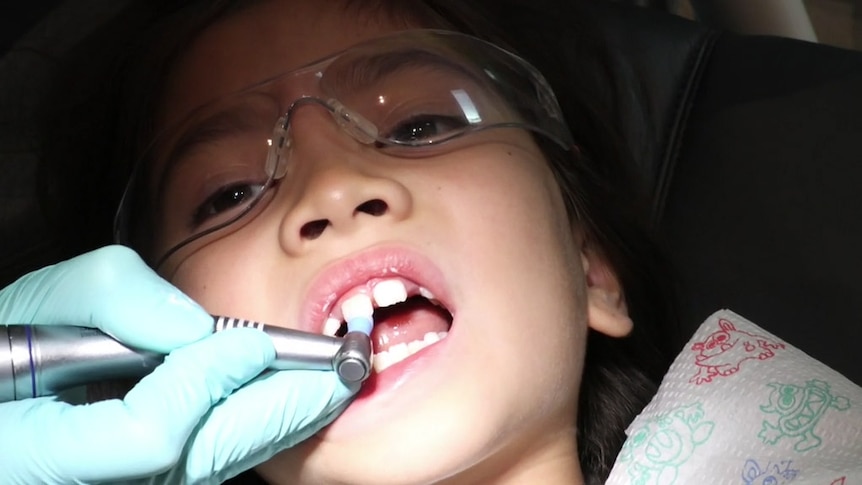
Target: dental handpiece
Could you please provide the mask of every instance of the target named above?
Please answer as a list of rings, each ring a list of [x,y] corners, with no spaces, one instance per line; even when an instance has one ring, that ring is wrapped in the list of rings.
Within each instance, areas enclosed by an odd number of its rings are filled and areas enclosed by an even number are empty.
[[[139,378],[153,371],[164,360],[164,355],[130,348],[96,329],[74,326],[0,325],[0,402],[50,395],[78,386],[104,380],[123,378]],[[278,370],[334,370],[345,383],[360,383],[370,375],[372,352],[368,328],[356,330],[348,326],[349,332],[343,337],[335,337],[268,325],[256,322],[219,316],[214,316],[214,330],[218,332],[231,328],[251,327],[262,331],[271,337],[276,351],[276,359],[269,369]]]

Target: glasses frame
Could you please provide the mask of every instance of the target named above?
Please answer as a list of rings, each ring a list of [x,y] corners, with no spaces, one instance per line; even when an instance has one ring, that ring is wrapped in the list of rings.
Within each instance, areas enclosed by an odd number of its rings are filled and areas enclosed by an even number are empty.
[[[522,120],[467,127],[439,140],[406,143],[380,136],[378,128],[359,113],[349,108],[333,97],[302,95],[294,99],[275,123],[265,164],[267,178],[256,197],[230,218],[180,240],[156,259],[148,262],[158,270],[166,261],[191,243],[233,225],[255,209],[288,170],[283,155],[290,146],[290,124],[294,113],[300,107],[313,104],[327,110],[339,128],[360,143],[367,145],[418,147],[444,144],[480,131],[501,128],[517,128],[527,130],[550,140],[565,150],[577,149],[552,89],[542,75],[524,59],[491,43],[459,32],[431,29],[415,29],[392,34],[363,42],[299,68],[280,73],[234,93],[203,104],[191,112],[181,121],[161,131],[143,152],[150,155],[165,138],[170,139],[171,129],[184,124],[203,109],[230,97],[252,92],[261,87],[292,76],[312,74],[322,78],[326,68],[342,57],[361,50],[383,49],[388,46],[421,46],[434,52],[448,52],[460,62],[476,66],[484,66],[484,73],[490,77],[501,74],[489,72],[488,65],[492,63],[507,75],[533,87],[533,108],[544,126]],[[141,156],[135,164],[115,215],[114,238],[116,243],[136,247],[130,235],[131,220],[130,207],[135,207],[137,182],[146,171],[142,168],[149,162],[148,156]]]

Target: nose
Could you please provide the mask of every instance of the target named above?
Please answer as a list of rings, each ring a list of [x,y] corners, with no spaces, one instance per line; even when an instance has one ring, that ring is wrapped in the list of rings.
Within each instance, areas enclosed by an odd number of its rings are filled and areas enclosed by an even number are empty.
[[[317,246],[333,242],[366,229],[382,233],[386,226],[407,218],[412,210],[412,197],[406,186],[386,171],[380,160],[384,155],[370,145],[362,144],[339,127],[325,108],[309,105],[292,113],[289,128],[290,146],[286,161],[287,171],[279,190],[286,206],[279,230],[280,243],[284,251],[292,255],[300,255]]]

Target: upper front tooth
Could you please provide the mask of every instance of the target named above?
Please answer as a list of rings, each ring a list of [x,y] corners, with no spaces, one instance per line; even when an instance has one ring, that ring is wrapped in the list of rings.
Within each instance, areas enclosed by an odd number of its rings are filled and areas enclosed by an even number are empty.
[[[341,323],[338,319],[334,318],[328,318],[325,324],[323,332],[326,335],[335,336],[339,329],[340,329]]]
[[[343,302],[341,307],[344,320],[348,322],[357,318],[364,318],[370,320],[373,315],[373,307],[371,299],[368,295],[360,293],[351,297]]]
[[[379,307],[385,307],[406,301],[407,297],[407,291],[403,282],[398,279],[391,279],[378,282],[372,290],[374,300]]]

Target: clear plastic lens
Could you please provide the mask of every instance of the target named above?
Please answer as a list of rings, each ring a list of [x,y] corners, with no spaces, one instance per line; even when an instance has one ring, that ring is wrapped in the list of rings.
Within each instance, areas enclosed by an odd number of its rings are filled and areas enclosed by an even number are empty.
[[[413,48],[403,48],[390,52],[358,52],[339,60],[327,68],[320,86],[344,105],[357,112],[377,127],[380,148],[388,146],[425,146],[447,140],[478,127],[504,121],[500,108],[505,104],[491,85],[482,79],[483,73],[474,67],[443,57],[443,53]],[[517,116],[510,112],[508,121],[517,121]]]
[[[464,145],[447,143],[476,131],[499,127],[517,127],[545,135],[568,149],[572,144],[553,97],[540,76],[525,62],[485,42],[459,34],[436,31],[412,31],[368,42],[327,59],[277,77],[242,92],[196,109],[183,123],[166,130],[145,159],[147,165],[130,184],[117,221],[129,221],[130,199],[153,201],[147,211],[154,213],[156,264],[181,247],[203,236],[216,237],[239,228],[264,207],[256,207],[278,180],[289,175],[291,135],[291,118],[298,109],[328,109],[336,125],[359,143],[374,146],[393,156],[420,158],[438,154]]]
[[[161,160],[154,161],[155,187],[155,224],[158,229],[157,236],[164,241],[158,246],[172,246],[193,235],[224,223],[246,210],[248,206],[261,196],[270,178],[266,170],[266,161],[270,148],[267,140],[271,138],[273,116],[278,112],[277,105],[263,102],[255,97],[239,97],[202,112],[188,120],[172,141],[160,147]]]

